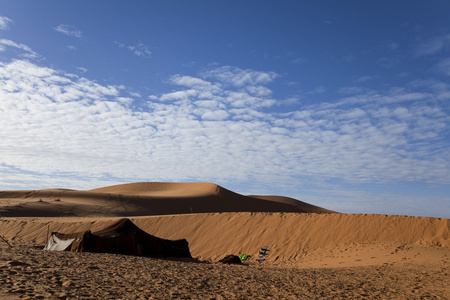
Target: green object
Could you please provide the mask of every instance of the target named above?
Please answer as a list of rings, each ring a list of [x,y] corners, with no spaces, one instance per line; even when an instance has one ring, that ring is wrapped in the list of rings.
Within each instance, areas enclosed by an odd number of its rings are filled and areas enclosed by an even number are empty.
[[[243,261],[247,259],[248,257],[248,255],[246,254],[241,254],[239,257],[241,261]]]

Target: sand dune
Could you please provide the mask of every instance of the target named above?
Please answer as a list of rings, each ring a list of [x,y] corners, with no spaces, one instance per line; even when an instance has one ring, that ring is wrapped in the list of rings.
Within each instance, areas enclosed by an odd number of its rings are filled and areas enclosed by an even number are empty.
[[[201,259],[214,261],[228,254],[248,253],[252,255],[257,254],[259,248],[264,245],[270,245],[271,262],[291,262],[304,260],[305,255],[315,250],[344,245],[371,243],[432,245],[449,248],[449,219],[379,215],[356,215],[340,214],[290,198],[277,196],[244,196],[210,183],[132,183],[84,191],[61,189],[52,189],[29,191],[0,191],[2,205],[1,213],[3,217],[26,217],[18,220],[9,218],[2,220],[1,234],[12,240],[17,239],[26,243],[41,244],[45,242],[47,230],[69,233],[90,229],[94,231],[101,229],[117,219],[112,217],[132,216],[136,224],[149,233],[166,239],[178,239],[185,238],[189,241],[192,254]]]
[[[319,250],[370,244],[381,249],[383,259],[401,245],[407,244],[422,246],[429,246],[450,249],[450,219],[381,215],[309,214],[287,213],[209,213],[207,214],[194,214],[140,217],[131,218],[139,227],[151,234],[168,239],[187,239],[193,256],[203,260],[215,261],[229,254],[238,254],[245,253],[256,256],[261,246],[267,245],[271,248],[268,263],[291,263],[304,262],[307,256]],[[88,230],[97,231],[113,223],[118,218],[7,218],[2,220],[0,234],[12,241],[16,240],[21,243],[43,245],[47,237],[47,230],[70,233]],[[380,263],[376,258],[358,264]]]
[[[259,299],[271,297],[276,299],[321,298],[450,298],[450,219],[385,215],[340,214],[290,198],[278,196],[244,196],[210,183],[137,183],[120,185],[84,191],[57,189],[0,192],[0,234],[12,247],[1,241],[0,280],[0,297],[13,297],[17,295],[55,299],[68,298],[181,298],[188,295],[194,298],[244,298]],[[151,234],[166,239],[187,239],[192,256],[204,263],[155,260],[104,254],[58,253],[43,252],[30,246],[43,246],[50,231],[69,233],[87,230],[98,231],[126,215],[142,229]],[[217,261],[227,255],[250,254],[251,258],[245,262],[247,267],[218,265]],[[261,247],[266,245],[270,248],[263,264],[255,261]]]
[[[117,194],[132,195],[144,195],[158,197],[185,197],[187,198],[195,196],[199,197],[204,196],[216,195],[220,193],[221,187],[215,184],[203,182],[197,183],[180,183],[158,182],[143,182],[139,183],[133,183],[110,186],[89,190],[93,192]]]
[[[149,182],[118,185],[85,191],[61,189],[30,190],[24,191],[0,191],[0,197],[1,205],[0,214],[7,217],[80,216],[131,216],[200,213],[221,212],[291,212],[332,213],[334,212],[290,198],[273,196],[246,196],[238,194],[212,183],[161,183]]]

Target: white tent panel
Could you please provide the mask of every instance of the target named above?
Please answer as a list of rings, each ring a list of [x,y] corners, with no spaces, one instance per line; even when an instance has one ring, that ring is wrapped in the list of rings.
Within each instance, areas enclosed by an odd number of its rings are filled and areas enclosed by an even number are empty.
[[[75,239],[75,238],[65,240],[59,239],[56,235],[52,235],[47,244],[44,248],[44,250],[60,251],[64,251],[65,250],[72,244]]]

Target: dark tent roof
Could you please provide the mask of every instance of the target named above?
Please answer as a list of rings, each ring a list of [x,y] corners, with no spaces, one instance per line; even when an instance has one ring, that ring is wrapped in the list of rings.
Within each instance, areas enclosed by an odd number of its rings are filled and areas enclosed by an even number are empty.
[[[127,235],[132,234],[140,234],[149,235],[144,231],[142,230],[137,226],[130,220],[126,218],[123,218],[99,231],[97,231],[94,233],[96,236],[105,237],[111,237]]]
[[[149,234],[142,230],[128,219],[124,218],[109,226],[99,231],[93,233],[89,231],[67,234],[53,232],[51,237],[44,249],[49,250],[63,250],[81,252],[88,252],[109,253],[143,256],[170,257],[191,257],[187,241],[185,239],[177,240],[169,240],[156,237]]]

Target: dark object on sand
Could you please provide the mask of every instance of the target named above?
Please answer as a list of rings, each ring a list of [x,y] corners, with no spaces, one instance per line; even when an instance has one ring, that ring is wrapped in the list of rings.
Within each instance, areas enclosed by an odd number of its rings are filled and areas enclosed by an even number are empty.
[[[265,247],[262,247],[259,253],[259,257],[262,257],[267,254],[266,253],[268,250],[269,252],[268,247],[269,246],[263,246]]]
[[[227,255],[227,256],[220,260],[218,261],[224,264],[242,264],[241,259],[240,260],[239,256],[233,255]]]
[[[168,240],[156,237],[149,234],[142,230],[128,219],[124,218],[98,232],[91,232],[90,230],[83,232],[69,234],[65,234],[54,232],[52,233],[44,250],[83,252],[110,253],[150,257],[182,257],[191,258],[188,243],[185,239],[175,240]]]

